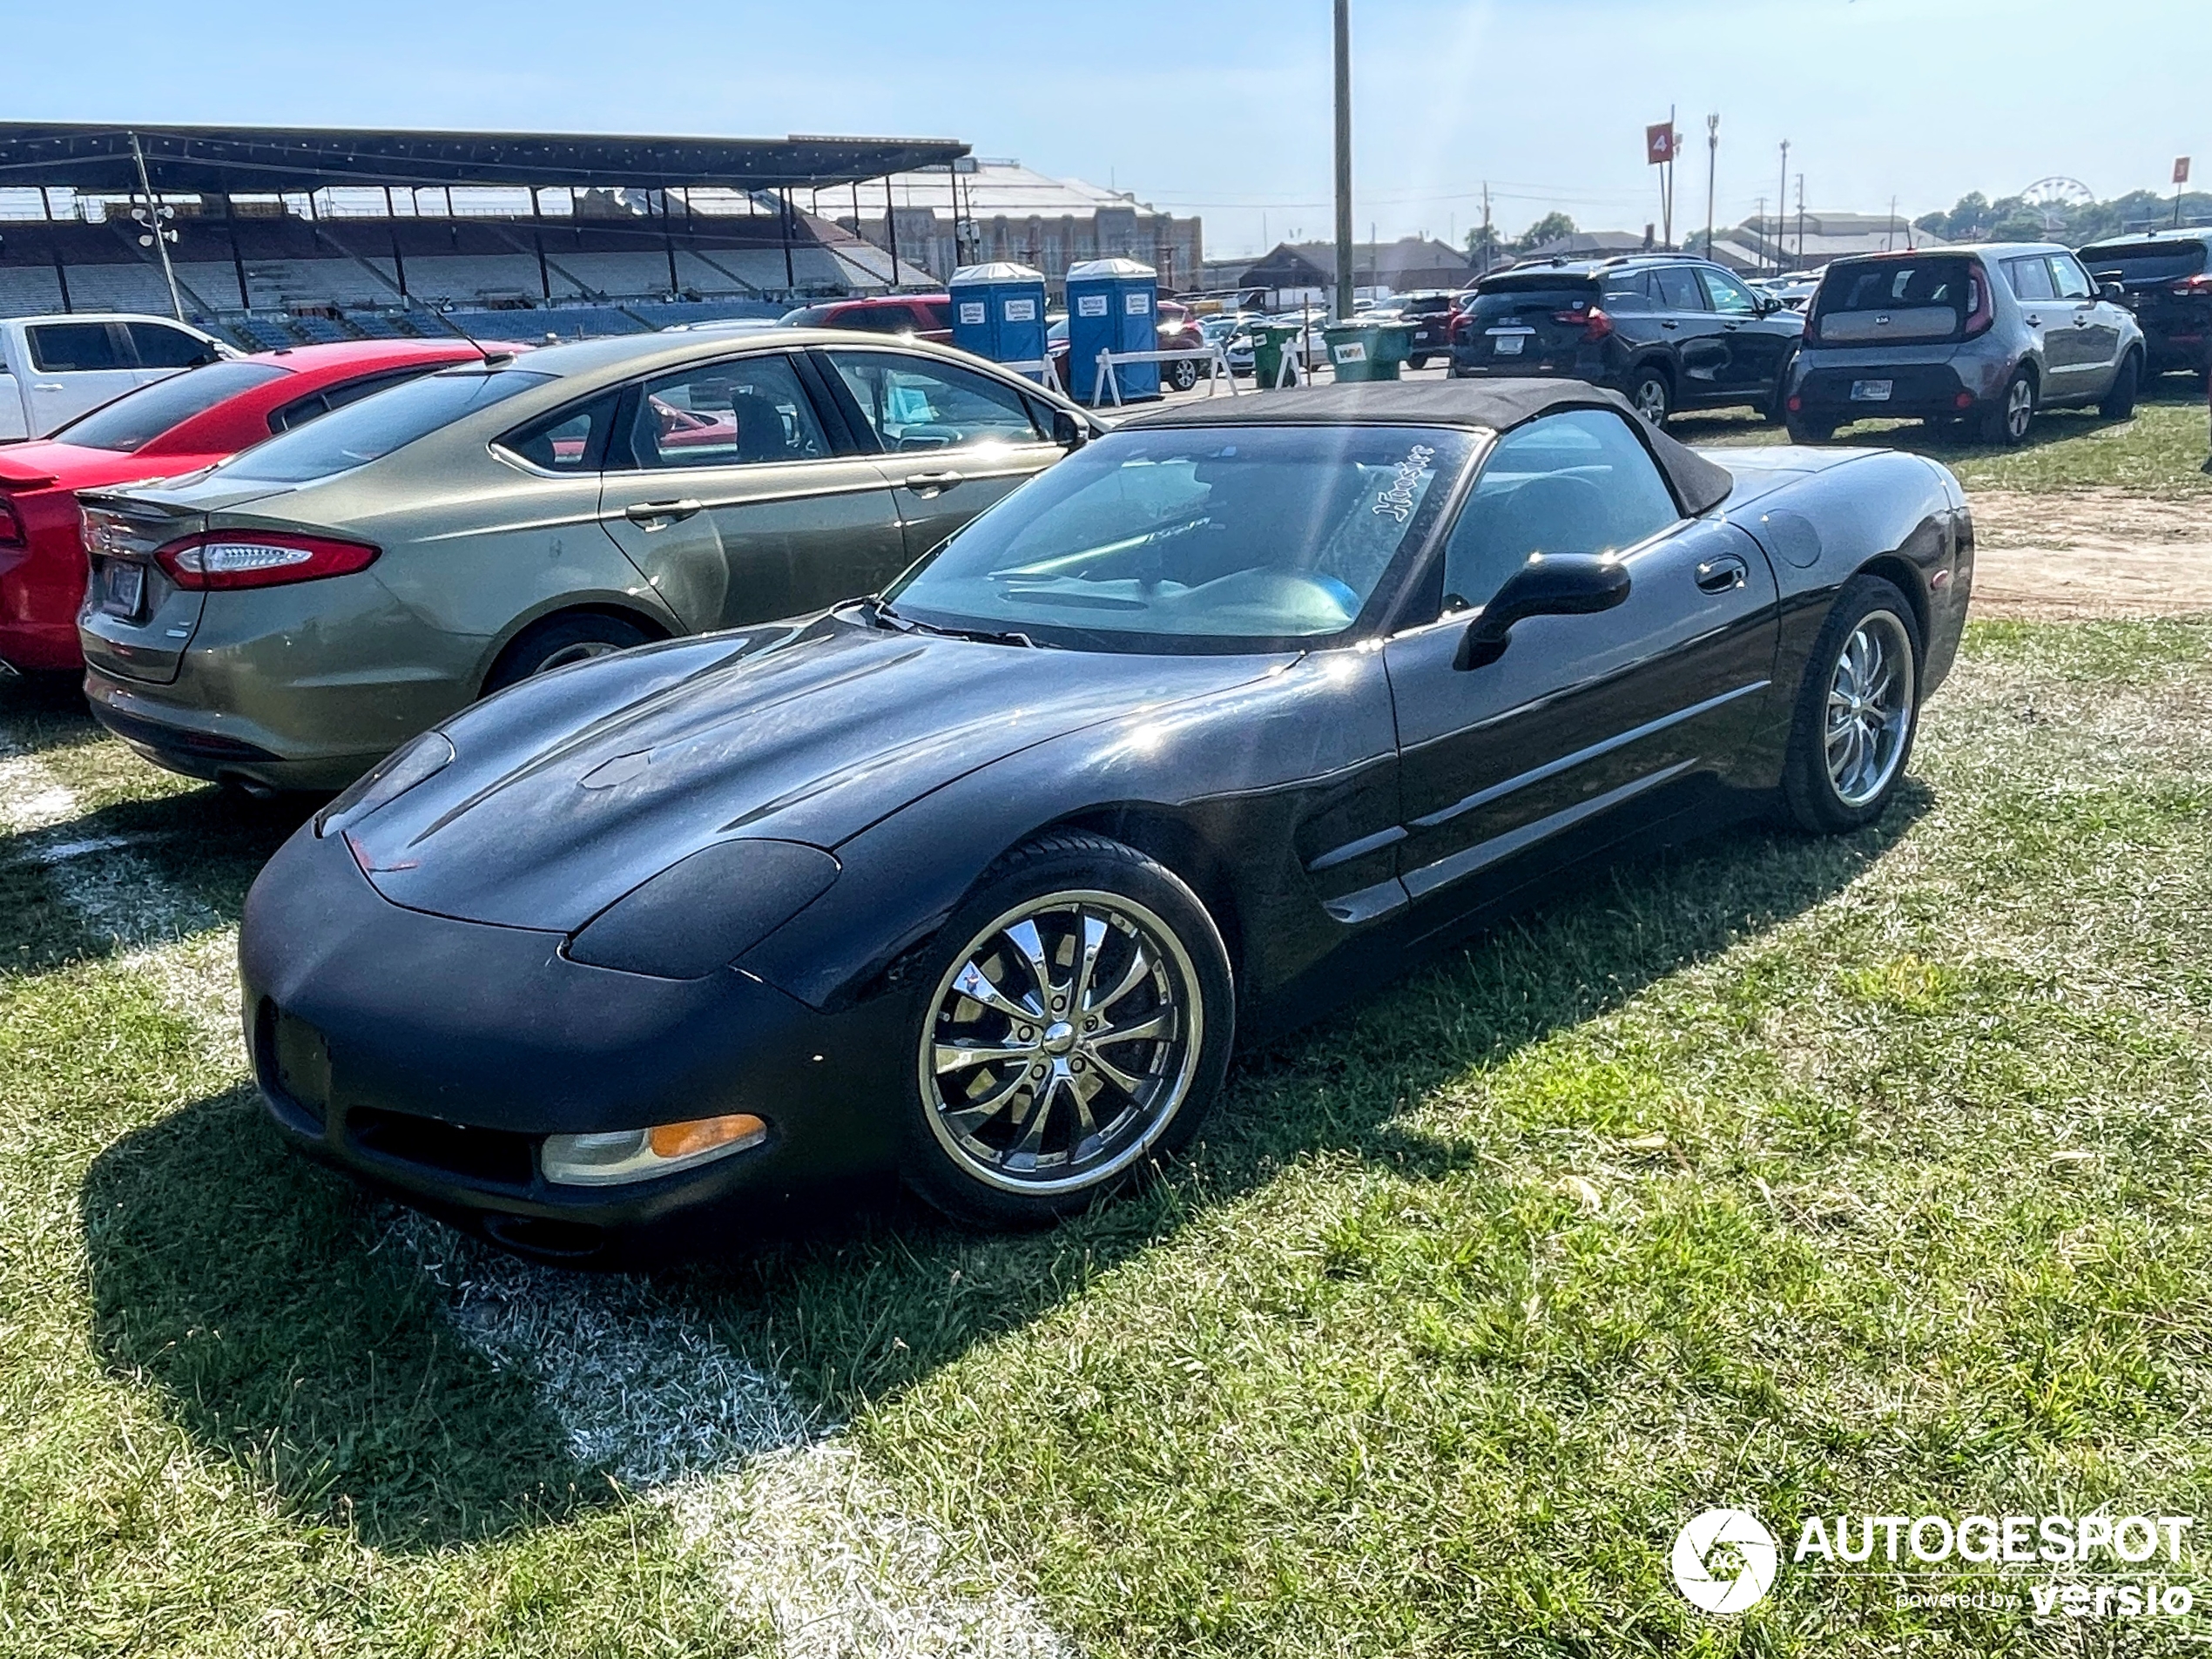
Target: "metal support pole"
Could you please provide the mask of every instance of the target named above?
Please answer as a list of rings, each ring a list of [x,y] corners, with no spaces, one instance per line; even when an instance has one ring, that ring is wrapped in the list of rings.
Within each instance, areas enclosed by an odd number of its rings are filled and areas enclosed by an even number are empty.
[[[138,135],[133,132],[129,136],[141,186],[148,204],[149,223],[172,302],[172,313],[180,322],[185,319],[179,292],[169,255],[158,205],[153,194]]]
[[[1781,141],[1781,172],[1777,201],[1777,210],[1774,228],[1777,272],[1784,270],[1785,253],[1783,223],[1786,212],[1788,195],[1788,154],[1791,144],[1787,139]]]
[[[1351,316],[1353,307],[1353,249],[1352,246],[1350,44],[1349,0],[1334,0],[1334,125],[1336,314],[1339,321]]]
[[[391,185],[383,186],[388,209],[388,229],[394,264],[396,285],[403,307],[408,304],[403,260],[396,227],[397,216]],[[412,192],[410,192],[411,209],[415,205]]]
[[[224,196],[224,219],[233,261],[234,273],[242,308],[251,310],[252,303],[246,274],[244,267],[232,199],[226,192]]]
[[[795,273],[792,246],[792,220],[795,216],[795,210],[787,186],[779,191],[779,215],[786,276],[786,293],[796,291]]]
[[[898,268],[899,258],[892,176],[887,173],[885,177],[887,246],[891,262],[889,291],[896,292],[900,285]]]
[[[1713,257],[1713,244],[1715,231],[1715,198],[1716,194],[1718,114],[1711,113],[1707,119],[1709,143],[1709,179],[1708,191],[1707,237],[1703,250],[1704,257],[1710,260]]]
[[[533,243],[540,272],[542,295],[544,304],[550,305],[550,268],[543,238],[543,216],[538,186],[529,186],[533,226]]]

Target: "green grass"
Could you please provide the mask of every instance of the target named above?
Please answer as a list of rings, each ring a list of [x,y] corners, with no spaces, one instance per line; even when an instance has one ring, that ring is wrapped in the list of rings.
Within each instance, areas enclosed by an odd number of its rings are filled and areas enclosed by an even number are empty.
[[[2107,423],[2093,409],[2040,412],[2027,442],[2016,449],[1979,445],[1917,421],[1865,421],[1839,428],[1835,442],[1841,444],[1897,446],[1925,454],[1952,469],[1967,489],[2051,491],[2112,487],[2146,496],[2187,500],[2212,495],[2212,475],[2203,471],[2212,441],[2203,382],[2188,376],[2165,376],[2147,391],[2131,421]],[[1700,444],[1764,444],[1786,441],[1779,428],[1747,415],[1700,414],[1676,417],[1668,429],[1684,442]]]
[[[1690,1513],[1737,1501],[1779,1523],[1817,1513],[2204,1512],[2212,1466],[2202,1419],[2212,1369],[2211,625],[1977,625],[1959,671],[1932,705],[1911,786],[1877,830],[1817,843],[1750,828],[1620,867],[1239,1068],[1196,1155],[1139,1193],[1043,1235],[978,1239],[904,1208],[666,1277],[659,1291],[836,1416],[889,1490],[975,1561],[1019,1574],[1055,1626],[1096,1655],[2175,1652],[2212,1621],[2117,1629],[1896,1606],[1883,1586],[1793,1576],[1741,1619],[1698,1615],[1671,1588],[1664,1552]],[[0,1649],[10,1652],[756,1652],[766,1637],[724,1605],[714,1567],[656,1505],[573,1462],[536,1392],[456,1339],[437,1291],[387,1241],[385,1211],[273,1146],[231,1057],[53,900],[53,874],[1,853],[0,1059]],[[37,742],[138,853],[223,915],[283,823],[137,772],[62,707],[37,712]]]

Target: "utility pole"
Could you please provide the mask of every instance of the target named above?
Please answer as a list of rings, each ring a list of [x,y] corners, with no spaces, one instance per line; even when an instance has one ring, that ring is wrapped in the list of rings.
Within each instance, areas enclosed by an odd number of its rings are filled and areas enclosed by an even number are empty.
[[[1766,251],[1765,243],[1766,225],[1764,210],[1766,199],[1762,195],[1757,200],[1757,212],[1754,222],[1757,228],[1755,234],[1756,250],[1762,266],[1764,262]],[[1780,266],[1777,260],[1777,273]]]
[[[1894,251],[1894,244],[1896,226],[1898,198],[1893,194],[1890,206],[1889,224],[1885,238],[1885,251]]]
[[[1785,139],[1781,142],[1781,173],[1777,202],[1775,239],[1777,274],[1784,268],[1785,253],[1782,227],[1782,221],[1786,212],[1788,197],[1788,155],[1791,142]]]
[[[1490,190],[1486,179],[1482,190],[1483,213],[1482,265],[1482,274],[1487,276],[1491,269],[1493,239]]]
[[[1801,172],[1797,176],[1797,261],[1801,266],[1804,260],[1804,175]]]
[[[166,226],[167,212],[156,202],[138,135],[133,132],[129,135],[140,184],[147,206],[145,221],[148,233],[140,236],[141,246],[150,241],[157,251],[172,302],[172,313],[180,322],[185,318],[167,246],[176,233]]]
[[[1709,182],[1708,190],[1707,238],[1703,252],[1709,260],[1713,257],[1713,242],[1715,232],[1715,188],[1716,175],[1717,132],[1720,118],[1717,113],[1710,113],[1707,118],[1709,145]]]
[[[1336,315],[1339,321],[1348,319],[1352,312],[1353,265],[1352,199],[1352,153],[1349,0],[1334,0],[1334,136],[1336,278]]]

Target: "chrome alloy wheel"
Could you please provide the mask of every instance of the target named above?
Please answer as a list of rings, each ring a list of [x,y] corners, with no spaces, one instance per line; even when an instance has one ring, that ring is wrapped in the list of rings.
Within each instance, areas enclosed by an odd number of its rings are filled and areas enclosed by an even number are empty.
[[[1013,907],[974,935],[939,981],[920,1048],[920,1080],[927,1118],[938,1141],[967,1173],[995,1187],[1022,1192],[1060,1192],[1100,1183],[1140,1158],[1170,1123],[1191,1084],[1203,1046],[1204,1013],[1192,961],[1173,930],[1147,908],[1120,894],[1089,890],[1054,893]]]
[[[1667,388],[1663,382],[1654,374],[1639,381],[1635,389],[1634,405],[1637,413],[1656,427],[1663,425],[1669,413]]]
[[[1842,806],[1854,810],[1874,799],[1890,783],[1904,754],[1915,711],[1915,666],[1910,637],[1902,621],[1891,610],[1875,610],[1864,617],[1850,637],[1834,669],[1828,697],[1824,732],[1826,766],[1832,786]]]
[[[2017,442],[2024,437],[2029,428],[2034,410],[2035,396],[2033,386],[2024,375],[2013,381],[2006,389],[2004,413],[2005,429],[2011,441]]]

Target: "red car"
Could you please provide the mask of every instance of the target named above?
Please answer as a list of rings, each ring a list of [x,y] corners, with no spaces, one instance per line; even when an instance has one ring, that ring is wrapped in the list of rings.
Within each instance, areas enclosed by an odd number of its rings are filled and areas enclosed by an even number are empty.
[[[480,348],[464,341],[405,340],[308,346],[216,362],[137,388],[65,425],[45,440],[0,447],[0,671],[80,671],[83,666],[76,622],[87,577],[75,491],[194,472],[336,407],[446,365],[480,358]]]
[[[911,335],[919,339],[946,344],[952,343],[952,316],[948,293],[873,295],[819,304],[793,310],[780,320],[785,326],[846,329],[882,334]]]

